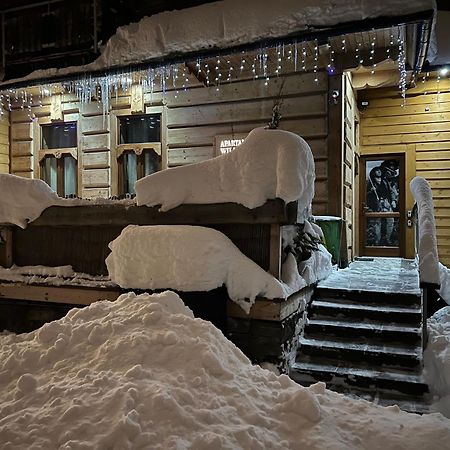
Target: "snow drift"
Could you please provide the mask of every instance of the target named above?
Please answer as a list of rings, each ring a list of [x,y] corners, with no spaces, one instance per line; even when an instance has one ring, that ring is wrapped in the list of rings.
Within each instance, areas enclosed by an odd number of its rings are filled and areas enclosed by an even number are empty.
[[[248,312],[256,297],[261,296],[268,298],[285,298],[307,285],[310,280],[306,281],[298,272],[296,261],[292,255],[283,269],[283,282],[279,281],[241,253],[228,237],[214,229],[196,226],[140,226],[130,225],[123,230],[120,236],[110,243],[111,253],[105,260],[111,280],[124,288],[139,289],[173,289],[181,291],[208,291],[223,285],[227,287],[229,296]],[[315,253],[302,268],[309,276],[325,277],[331,268],[330,255],[323,249]]]
[[[249,208],[255,208],[264,204],[267,199],[281,198],[286,202],[298,201],[300,211],[306,209],[313,199],[315,174],[313,155],[307,143],[297,135],[287,131],[258,128],[251,131],[243,143],[232,152],[203,162],[169,169],[144,177],[136,182],[136,197],[137,205],[155,206],[160,204],[163,212],[185,203],[206,204],[232,202],[241,204]]]
[[[0,174],[0,224],[15,224],[25,229],[28,223],[40,216],[43,210],[52,205],[64,205],[67,201],[59,197],[44,181],[37,179],[30,179],[8,174]]]
[[[418,214],[419,242],[418,246],[419,268],[420,279],[421,283],[428,283],[438,285],[440,284],[440,279],[439,262],[437,248],[437,242],[432,193],[429,183],[423,177],[415,177],[410,184],[410,188],[418,207]]]
[[[450,306],[446,306],[434,314],[428,321],[428,344],[424,354],[424,377],[429,386],[431,393],[436,397],[432,409],[440,412],[450,418]]]
[[[383,408],[361,400],[354,400],[326,390],[323,383],[307,388],[301,387],[284,375],[278,376],[257,366],[252,366],[247,358],[210,323],[193,317],[175,293],[166,292],[158,295],[123,294],[116,302],[99,302],[83,309],[73,309],[63,319],[49,323],[28,335],[0,335],[0,440],[3,449],[20,450],[27,448],[58,449],[276,449],[379,449],[382,434],[384,450],[448,448],[450,440],[450,422],[439,415],[419,416],[402,412],[396,407]]]

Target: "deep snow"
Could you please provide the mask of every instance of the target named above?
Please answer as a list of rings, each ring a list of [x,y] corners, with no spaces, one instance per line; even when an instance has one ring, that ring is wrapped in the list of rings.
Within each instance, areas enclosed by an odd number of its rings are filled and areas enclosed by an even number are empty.
[[[280,198],[287,202],[298,201],[298,211],[307,210],[314,196],[315,169],[313,156],[309,145],[298,135],[287,131],[258,128],[252,130],[242,144],[232,152],[198,163],[173,168],[152,174],[136,181],[136,205],[160,206],[162,211],[166,211],[184,203],[206,204],[232,202],[241,204],[249,208],[255,208],[262,205],[268,199]]]
[[[295,259],[291,253],[282,267],[282,281],[278,280],[240,252],[230,239],[220,232],[211,228],[196,226],[173,225],[143,226],[130,225],[123,230],[120,236],[110,243],[111,253],[105,260],[111,280],[123,288],[140,289],[173,289],[181,291],[208,291],[223,285],[227,287],[229,296],[248,312],[257,296],[268,298],[285,298],[304,287],[327,276],[331,270],[331,256],[323,246],[298,267]]]
[[[449,449],[450,422],[439,414],[420,416],[403,412],[396,407],[381,408],[363,400],[355,400],[326,390],[323,383],[307,388],[301,387],[284,375],[278,376],[257,366],[252,366],[247,358],[210,323],[193,317],[175,293],[166,292],[158,295],[123,295],[115,302],[98,302],[84,309],[73,309],[62,319],[45,325],[37,331],[22,335],[0,335],[0,440],[3,449],[177,449],[272,449],[419,450]]]

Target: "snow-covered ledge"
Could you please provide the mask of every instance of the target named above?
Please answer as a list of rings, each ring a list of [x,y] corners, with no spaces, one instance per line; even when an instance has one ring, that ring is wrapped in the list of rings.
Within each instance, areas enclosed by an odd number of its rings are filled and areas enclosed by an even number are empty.
[[[415,177],[410,184],[410,188],[416,202],[418,210],[418,249],[417,249],[419,264],[420,285],[426,284],[439,287],[440,283],[440,274],[435,221],[433,205],[432,192],[429,184],[423,177]]]

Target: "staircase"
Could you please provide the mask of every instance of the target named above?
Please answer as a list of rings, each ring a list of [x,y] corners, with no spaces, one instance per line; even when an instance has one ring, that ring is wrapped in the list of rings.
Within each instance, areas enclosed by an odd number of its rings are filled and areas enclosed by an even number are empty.
[[[422,380],[421,302],[420,291],[416,289],[401,289],[402,292],[390,292],[385,290],[366,290],[334,288],[330,286],[338,283],[328,282],[324,287],[319,284],[308,312],[308,321],[299,343],[295,363],[291,366],[290,373],[291,378],[303,385],[309,385],[318,381],[326,382],[328,388],[335,391],[363,398],[384,406],[396,404],[406,411],[420,413],[428,412],[427,397],[428,387]]]

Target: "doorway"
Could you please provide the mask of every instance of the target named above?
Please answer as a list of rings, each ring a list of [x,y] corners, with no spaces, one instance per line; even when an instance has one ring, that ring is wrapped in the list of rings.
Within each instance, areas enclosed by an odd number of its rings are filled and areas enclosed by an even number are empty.
[[[405,257],[405,159],[403,154],[360,156],[360,203],[359,207],[360,215],[360,255],[369,256]]]

